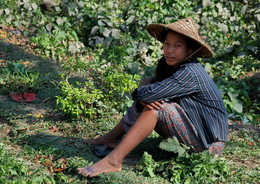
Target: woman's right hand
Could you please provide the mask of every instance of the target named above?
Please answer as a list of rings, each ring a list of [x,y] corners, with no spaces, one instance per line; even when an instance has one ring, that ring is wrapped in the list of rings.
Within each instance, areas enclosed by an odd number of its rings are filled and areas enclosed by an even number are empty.
[[[154,109],[155,110],[160,110],[162,108],[162,104],[165,102],[162,100],[159,101],[148,103],[140,101],[141,104],[145,107],[152,110]]]

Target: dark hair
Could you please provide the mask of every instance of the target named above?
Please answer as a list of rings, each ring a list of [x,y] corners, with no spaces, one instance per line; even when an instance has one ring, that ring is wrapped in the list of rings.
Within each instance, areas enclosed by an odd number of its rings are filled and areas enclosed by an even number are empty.
[[[155,82],[158,82],[163,80],[171,76],[178,68],[178,66],[169,66],[166,62],[165,58],[163,57],[158,61],[155,74]],[[185,37],[188,44],[188,47],[194,52],[198,49],[200,48],[200,44],[196,41],[188,37]],[[171,30],[166,29],[162,34],[163,41],[164,40],[165,40],[167,35]],[[194,56],[189,59],[195,59]]]
[[[169,77],[176,71],[177,67],[175,66],[171,66],[166,63],[165,57],[163,57],[158,61],[155,74],[155,82],[158,82],[163,80]]]

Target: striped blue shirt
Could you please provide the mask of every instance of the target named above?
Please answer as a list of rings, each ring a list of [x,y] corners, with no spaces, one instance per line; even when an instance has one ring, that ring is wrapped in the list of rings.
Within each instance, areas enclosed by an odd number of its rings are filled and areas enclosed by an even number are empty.
[[[133,100],[142,101],[147,103],[162,100],[168,100],[176,102],[182,107],[188,116],[195,127],[205,147],[208,148],[213,142],[220,141],[226,141],[228,134],[228,122],[227,113],[220,93],[217,87],[214,82],[207,73],[198,61],[189,61],[181,64],[179,68],[173,75],[166,79],[160,82],[156,82],[148,85],[142,86],[135,90],[132,95]]]

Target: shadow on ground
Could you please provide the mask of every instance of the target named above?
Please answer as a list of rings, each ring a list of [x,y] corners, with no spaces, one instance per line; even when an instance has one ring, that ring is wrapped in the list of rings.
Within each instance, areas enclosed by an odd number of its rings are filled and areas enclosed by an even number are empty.
[[[56,107],[56,96],[60,96],[60,90],[58,86],[58,82],[60,81],[60,74],[66,74],[67,71],[64,71],[61,66],[62,62],[58,62],[51,59],[38,56],[33,53],[34,48],[30,46],[28,41],[25,40],[19,45],[6,42],[0,42],[0,67],[6,67],[7,62],[18,63],[22,63],[26,62],[26,68],[30,68],[30,71],[38,72],[40,75],[39,80],[32,86],[24,86],[17,81],[17,85],[9,85],[8,83],[9,81],[1,83],[1,72],[0,75],[0,117],[9,117],[11,118],[17,116],[27,117],[31,114],[37,117],[42,115],[44,116],[55,109],[59,109]],[[37,100],[31,103],[26,103],[16,102],[12,101],[9,95],[12,92],[17,89],[21,89],[21,93],[23,91],[28,92],[32,91],[36,93]],[[72,81],[85,81],[84,76],[74,76],[74,78],[69,79]],[[57,113],[51,115],[53,120],[55,117],[57,120],[65,118],[60,116],[60,113],[56,118]]]
[[[94,160],[94,162],[99,160],[99,158],[94,155],[92,146],[83,143],[83,139],[70,137],[68,137],[58,136],[41,133],[40,134],[32,135],[26,137],[20,140],[19,144],[22,146],[28,146],[32,148],[33,150],[38,151],[45,151],[49,153],[49,154],[53,154],[58,155],[65,158],[76,157],[82,157],[90,162]]]
[[[46,151],[50,154],[60,155],[60,156],[65,158],[76,157],[81,157],[85,159],[90,162],[95,162],[101,159],[94,154],[92,146],[84,143],[84,139],[71,137],[67,137],[52,135],[45,134],[39,133],[41,134],[31,135],[27,136],[19,141],[20,146],[25,147],[29,146],[31,148],[36,151]],[[159,149],[159,144],[162,139],[159,137],[152,137],[145,140],[138,146],[125,158],[123,163],[129,166],[135,166],[141,158],[145,151],[152,155],[155,160],[159,160],[168,158],[173,155]]]
[[[59,89],[52,82],[59,79],[58,75],[61,73],[59,63],[56,62],[48,58],[44,58],[28,52],[24,50],[22,46],[17,45],[5,42],[0,42],[0,55],[1,67],[5,67],[6,63],[9,62],[18,63],[27,62],[26,67],[33,71],[40,73],[40,79],[34,86],[30,86],[30,90],[21,85],[20,88],[24,88],[22,90],[35,91],[37,96],[37,100],[31,103],[21,103],[12,101],[9,96],[9,93],[15,90],[7,84],[2,84],[0,99],[0,116],[14,116],[18,115],[19,116],[27,114],[32,113],[32,108],[34,112],[35,111],[45,109],[54,105],[55,100],[54,99],[57,94],[59,94]],[[19,90],[19,83],[14,87]]]

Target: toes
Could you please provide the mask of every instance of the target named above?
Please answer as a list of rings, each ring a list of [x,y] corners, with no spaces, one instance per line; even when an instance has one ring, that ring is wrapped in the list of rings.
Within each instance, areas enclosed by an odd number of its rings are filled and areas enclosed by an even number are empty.
[[[82,172],[82,169],[85,169],[83,168],[77,168],[78,172]]]
[[[88,177],[88,176],[93,175],[93,171],[94,172],[92,168],[90,167],[87,167],[83,168],[78,168],[79,175],[80,174],[81,174]]]

